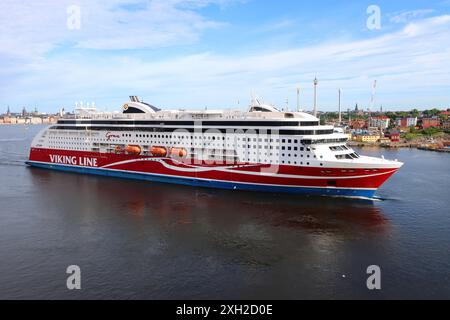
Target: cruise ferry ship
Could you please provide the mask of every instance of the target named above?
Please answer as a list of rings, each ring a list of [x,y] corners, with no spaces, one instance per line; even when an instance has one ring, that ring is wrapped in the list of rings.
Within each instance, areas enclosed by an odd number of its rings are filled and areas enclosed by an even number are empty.
[[[319,119],[305,112],[283,112],[254,98],[247,111],[215,111],[161,110],[132,96],[119,113],[105,113],[80,108],[71,116],[62,117],[57,123],[42,130],[33,140],[27,164],[31,166],[78,173],[100,175],[213,188],[266,192],[373,198],[378,188],[402,166],[402,162],[360,155],[347,145],[347,135],[331,126],[320,125]]]

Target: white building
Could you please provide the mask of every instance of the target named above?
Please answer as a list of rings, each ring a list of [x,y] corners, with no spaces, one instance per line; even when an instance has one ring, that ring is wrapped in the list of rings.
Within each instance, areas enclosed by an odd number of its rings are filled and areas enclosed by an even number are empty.
[[[418,119],[416,118],[418,117],[407,117],[409,118],[405,118],[397,119],[396,121],[396,125],[400,127],[413,127],[417,126]]]
[[[389,127],[390,123],[390,118],[386,117],[382,116],[384,117],[374,117],[370,118],[369,125],[369,127],[373,128],[377,128],[386,129]]]

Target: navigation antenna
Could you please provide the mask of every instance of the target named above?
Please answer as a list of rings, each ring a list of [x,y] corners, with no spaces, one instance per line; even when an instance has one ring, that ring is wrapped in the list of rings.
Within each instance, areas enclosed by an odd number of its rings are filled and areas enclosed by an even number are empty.
[[[341,106],[341,104],[342,90],[343,89],[339,88],[338,106],[339,110],[339,126],[341,125],[342,121]]]
[[[376,95],[377,84],[377,80],[374,80],[374,82],[372,88],[372,93],[370,106],[369,113],[373,110],[374,110],[375,101]]]
[[[316,118],[317,116],[317,89],[318,81],[317,77],[315,77],[314,82],[314,109],[313,114]]]

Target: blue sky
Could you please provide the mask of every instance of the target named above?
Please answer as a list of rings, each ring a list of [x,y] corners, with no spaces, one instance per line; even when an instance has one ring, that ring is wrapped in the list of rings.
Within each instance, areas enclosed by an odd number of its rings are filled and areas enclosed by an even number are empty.
[[[146,101],[163,108],[246,108],[253,90],[266,101],[284,107],[288,98],[290,106],[295,107],[296,87],[301,86],[301,108],[311,109],[314,77],[319,78],[319,107],[326,111],[337,110],[337,90],[342,87],[344,108],[353,108],[356,103],[367,108],[370,103],[372,81],[377,80],[376,108],[396,110],[418,108],[450,108],[450,0],[424,1],[356,1],[166,0],[60,0],[15,1],[1,0],[0,9],[0,113],[10,106],[12,110],[19,111],[25,106],[53,113],[61,107],[71,110],[78,101],[94,102],[100,110],[117,110],[130,95],[138,95]],[[367,7],[377,5],[381,11],[380,29],[369,29]],[[73,17],[72,4],[80,10],[79,28],[70,29],[66,23]]]

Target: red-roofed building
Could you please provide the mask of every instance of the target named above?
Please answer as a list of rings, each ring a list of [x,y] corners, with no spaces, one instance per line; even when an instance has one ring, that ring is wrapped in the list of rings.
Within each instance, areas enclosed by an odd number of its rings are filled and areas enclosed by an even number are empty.
[[[400,137],[401,139],[400,132],[396,131],[391,131],[384,134],[387,139],[388,137],[391,142],[400,142]]]
[[[359,119],[354,119],[356,120],[351,120],[349,123],[349,127],[353,128],[351,129],[357,129],[355,130],[362,129],[366,129],[367,127],[367,122],[365,120]]]
[[[390,134],[390,138],[391,142],[400,142],[400,133],[398,132],[394,132]]]
[[[417,121],[418,121],[417,117],[407,117],[409,118],[404,118],[398,119],[396,120],[396,124],[397,126],[406,128],[409,127],[414,127],[417,125]]]
[[[440,119],[436,117],[432,118],[425,118],[421,119],[421,125],[422,129],[426,129],[432,127],[440,127],[441,123],[440,124]]]

